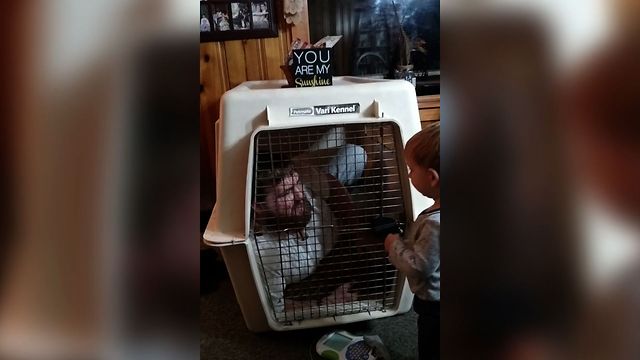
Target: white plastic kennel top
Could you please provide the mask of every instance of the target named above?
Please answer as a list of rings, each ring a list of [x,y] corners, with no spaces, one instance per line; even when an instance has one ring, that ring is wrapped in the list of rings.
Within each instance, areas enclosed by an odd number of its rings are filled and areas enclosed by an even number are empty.
[[[332,86],[304,88],[282,88],[287,84],[285,80],[245,82],[226,92],[221,99],[219,120],[216,124],[217,187],[216,192],[217,201],[204,236],[205,243],[215,246],[223,246],[246,242],[246,224],[247,220],[246,201],[247,182],[251,180],[247,171],[251,134],[260,127],[283,128],[316,125],[345,124],[350,122],[373,121],[395,121],[399,126],[404,143],[421,128],[415,90],[409,82],[400,80],[388,80],[351,77],[334,77]],[[413,208],[415,215],[428,206],[428,200],[412,188]]]

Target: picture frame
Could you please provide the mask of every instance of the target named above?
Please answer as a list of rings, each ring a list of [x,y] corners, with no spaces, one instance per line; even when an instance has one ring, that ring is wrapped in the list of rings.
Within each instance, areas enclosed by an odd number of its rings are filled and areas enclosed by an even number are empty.
[[[277,22],[277,12],[275,6],[275,0],[207,0],[205,1],[200,1],[200,42],[209,42],[261,38],[278,37]]]

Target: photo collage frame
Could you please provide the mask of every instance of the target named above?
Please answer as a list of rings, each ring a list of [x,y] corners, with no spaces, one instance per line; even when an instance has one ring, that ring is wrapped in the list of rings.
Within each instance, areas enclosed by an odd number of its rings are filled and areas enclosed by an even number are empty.
[[[260,0],[248,1],[236,0],[232,1],[214,0],[200,1],[200,42],[207,42],[258,38],[277,37],[278,35],[274,4],[274,0]]]

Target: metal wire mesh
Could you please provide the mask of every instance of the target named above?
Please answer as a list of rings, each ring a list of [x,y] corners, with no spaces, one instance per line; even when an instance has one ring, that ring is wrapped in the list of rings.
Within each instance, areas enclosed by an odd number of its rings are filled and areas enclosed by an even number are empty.
[[[254,243],[254,250],[275,319],[281,322],[332,317],[393,308],[398,298],[398,273],[388,260],[384,247],[384,237],[371,230],[371,221],[382,216],[392,218],[402,225],[406,222],[405,199],[406,188],[402,186],[401,176],[406,176],[406,170],[400,167],[399,155],[402,145],[397,125],[390,121],[364,124],[348,124],[337,126],[315,126],[292,129],[263,130],[256,135],[254,146],[253,189],[251,219],[251,233]]]

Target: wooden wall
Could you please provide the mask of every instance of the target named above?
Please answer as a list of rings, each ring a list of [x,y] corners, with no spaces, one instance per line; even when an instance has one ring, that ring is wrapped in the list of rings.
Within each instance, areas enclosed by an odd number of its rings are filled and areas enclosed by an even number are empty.
[[[304,40],[309,40],[309,29],[306,2],[302,23],[295,26],[287,25],[282,14],[282,2],[278,0],[278,38],[255,39],[204,43],[200,44],[200,121],[201,155],[201,210],[211,209],[215,201],[215,161],[214,150],[215,146],[214,123],[219,114],[219,104],[222,94],[226,91],[245,81],[252,80],[285,79],[280,68],[289,49],[292,39],[298,37]]]

